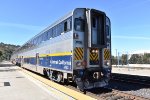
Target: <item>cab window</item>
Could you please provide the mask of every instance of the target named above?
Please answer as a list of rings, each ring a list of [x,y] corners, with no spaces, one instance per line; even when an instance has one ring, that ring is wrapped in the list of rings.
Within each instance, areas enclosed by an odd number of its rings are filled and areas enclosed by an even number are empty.
[[[75,31],[84,31],[85,27],[85,21],[83,19],[79,18],[75,18],[75,22],[74,27]]]

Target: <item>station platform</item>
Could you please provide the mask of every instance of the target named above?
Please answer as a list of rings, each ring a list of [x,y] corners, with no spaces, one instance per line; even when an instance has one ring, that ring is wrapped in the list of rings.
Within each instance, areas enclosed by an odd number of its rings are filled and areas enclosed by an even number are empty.
[[[11,63],[7,62],[2,62],[4,63],[0,63],[0,100],[73,100],[73,98],[67,95],[62,93],[62,92],[56,90],[31,77],[27,75],[20,70],[22,69],[16,66],[13,66]]]
[[[144,68],[138,68],[128,67],[118,66],[116,67],[112,67],[112,73],[126,74],[132,75],[145,76],[149,76],[150,78],[150,69],[145,68],[147,69]]]

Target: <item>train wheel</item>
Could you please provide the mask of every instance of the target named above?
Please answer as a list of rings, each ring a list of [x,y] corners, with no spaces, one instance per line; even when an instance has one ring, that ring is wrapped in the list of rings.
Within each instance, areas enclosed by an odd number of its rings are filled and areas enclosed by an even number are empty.
[[[44,76],[47,77],[48,77],[46,69],[44,67],[43,72]]]

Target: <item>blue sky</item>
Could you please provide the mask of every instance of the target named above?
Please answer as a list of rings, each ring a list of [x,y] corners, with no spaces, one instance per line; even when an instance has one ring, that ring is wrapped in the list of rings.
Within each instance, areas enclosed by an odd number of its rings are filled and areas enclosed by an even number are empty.
[[[112,30],[112,53],[115,54],[115,52],[116,48],[119,52],[132,52],[138,50],[149,50],[150,32],[150,0],[0,0],[0,42],[8,43],[12,44],[21,45],[42,30],[61,17],[69,12],[75,8],[80,7],[94,8],[97,9],[104,11],[111,20]]]

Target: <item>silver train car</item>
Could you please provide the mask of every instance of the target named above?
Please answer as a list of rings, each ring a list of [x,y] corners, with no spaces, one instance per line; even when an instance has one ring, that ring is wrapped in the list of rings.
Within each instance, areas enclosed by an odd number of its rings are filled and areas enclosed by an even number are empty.
[[[71,82],[75,82],[78,88],[82,90],[107,86],[109,81],[111,72],[111,24],[109,19],[104,12],[95,9],[83,8],[76,8],[71,12],[57,21],[53,24],[45,29],[35,36],[28,41],[12,54],[11,58],[12,62],[22,67],[26,68],[44,75],[50,79],[58,82],[62,82],[66,83]]]

